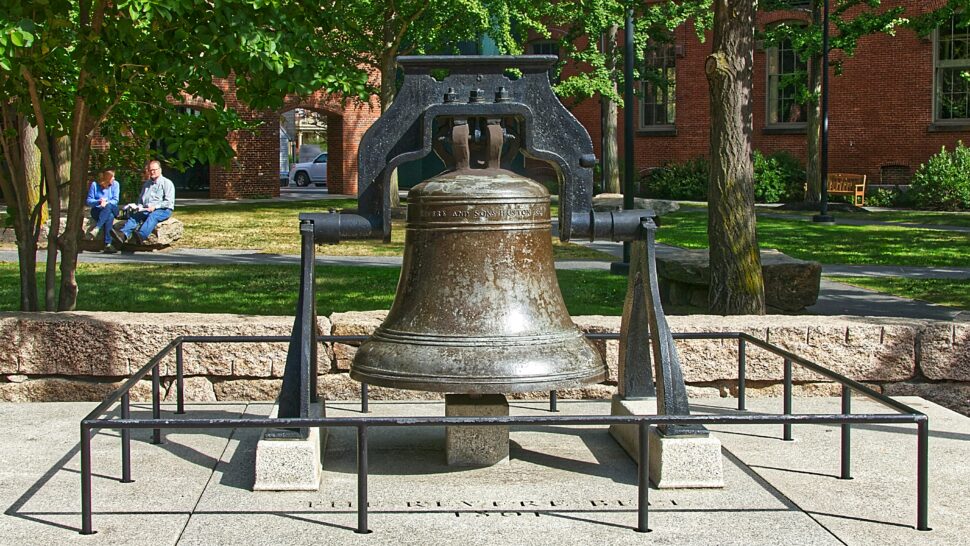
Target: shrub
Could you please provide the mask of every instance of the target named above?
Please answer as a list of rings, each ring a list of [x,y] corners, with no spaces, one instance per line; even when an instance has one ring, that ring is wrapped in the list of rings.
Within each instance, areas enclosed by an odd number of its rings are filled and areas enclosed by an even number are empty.
[[[755,196],[756,202],[772,203],[781,202],[800,201],[804,193],[805,170],[798,159],[787,152],[781,151],[766,155],[756,150],[753,155],[755,183]]]
[[[948,152],[945,146],[926,163],[920,165],[914,176],[911,187],[911,196],[917,208],[939,210],[962,210],[970,209],[970,148],[965,147],[961,140],[952,152]]]
[[[706,158],[701,157],[682,163],[669,163],[660,168],[653,171],[641,180],[641,187],[645,197],[666,199],[703,201],[707,199],[707,191],[709,172],[709,164]]]
[[[896,202],[898,197],[901,192],[897,190],[892,190],[883,188],[879,188],[867,195],[865,201],[867,206],[880,207],[892,207],[896,206]]]

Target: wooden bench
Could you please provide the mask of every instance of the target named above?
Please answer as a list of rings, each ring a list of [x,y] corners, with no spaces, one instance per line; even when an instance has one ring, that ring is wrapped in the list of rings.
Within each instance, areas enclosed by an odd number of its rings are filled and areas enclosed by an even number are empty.
[[[859,206],[863,206],[865,198],[866,175],[842,173],[829,173],[827,179],[827,190],[830,195],[848,195],[853,196],[853,204]]]

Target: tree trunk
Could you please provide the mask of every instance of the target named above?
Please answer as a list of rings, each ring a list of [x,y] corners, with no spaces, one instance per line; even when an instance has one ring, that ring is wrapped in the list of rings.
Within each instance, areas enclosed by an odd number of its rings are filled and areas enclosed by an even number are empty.
[[[4,161],[0,162],[4,172],[0,174],[0,188],[7,206],[7,215],[11,217],[14,228],[18,252],[18,262],[20,281],[19,310],[24,311],[38,311],[36,272],[36,254],[41,222],[35,217],[39,210],[36,201],[36,192],[32,202],[30,186],[27,182],[25,160],[28,150],[33,144],[30,138],[30,128],[23,116],[18,115],[13,104],[3,103],[0,107],[0,140],[2,147]]]
[[[713,53],[707,58],[705,68],[710,87],[711,124],[708,234],[710,247],[710,266],[709,305],[712,312],[725,315],[746,314],[765,314],[763,279],[757,238],[754,205],[754,180],[752,160],[752,94],[755,15],[758,0],[714,0]]]
[[[48,201],[52,216],[60,219],[62,207],[66,204],[63,198],[67,192],[61,190],[68,187],[70,180],[70,144],[68,136],[55,138],[51,144],[52,158],[56,174],[53,180],[48,180]],[[58,245],[49,243],[46,263],[44,292],[45,308],[50,311],[57,310],[57,261]]]
[[[76,276],[77,261],[85,201],[89,161],[91,134],[93,130],[88,120],[88,108],[83,98],[78,97],[76,103],[71,133],[71,174],[68,190],[68,199],[67,218],[64,234],[58,239],[61,255],[60,270],[61,274],[58,307],[59,311],[75,310],[78,292]]]
[[[822,182],[820,164],[821,121],[821,55],[814,55],[809,64],[808,84],[814,100],[808,105],[807,116],[807,135],[806,190],[804,199],[806,203],[819,204],[821,197],[821,188]],[[813,25],[820,29],[822,3],[818,0],[814,0],[811,5]]]
[[[618,109],[616,101],[609,97],[601,96],[601,103],[605,116],[603,160],[602,165],[603,191],[607,193],[621,193],[620,171],[618,153]],[[609,73],[615,74],[617,69],[616,48],[616,42],[618,31],[618,25],[612,25],[606,33],[603,53],[606,60],[606,68]],[[613,85],[614,94],[616,91],[616,84],[614,80]]]

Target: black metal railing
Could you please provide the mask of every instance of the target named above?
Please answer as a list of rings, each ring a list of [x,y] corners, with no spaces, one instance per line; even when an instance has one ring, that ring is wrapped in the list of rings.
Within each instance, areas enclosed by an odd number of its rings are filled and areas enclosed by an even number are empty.
[[[374,427],[524,425],[639,425],[638,517],[636,531],[647,532],[649,479],[648,470],[649,443],[648,428],[652,425],[696,425],[781,424],[783,440],[792,440],[792,426],[796,424],[837,424],[841,426],[841,479],[851,479],[851,426],[861,424],[913,424],[917,425],[916,505],[918,530],[928,531],[928,451],[929,429],[927,416],[860,383],[748,334],[737,332],[713,333],[674,333],[673,338],[683,340],[714,339],[736,339],[738,343],[738,411],[745,411],[747,344],[752,344],[783,359],[784,377],[783,414],[683,415],[610,416],[567,415],[485,417],[379,417],[211,418],[181,418],[165,419],[161,418],[160,364],[174,349],[176,356],[176,416],[185,414],[183,386],[184,360],[182,347],[186,343],[222,343],[289,342],[289,336],[182,336],[173,340],[85,417],[80,423],[81,445],[81,534],[93,534],[91,442],[93,430],[116,429],[121,431],[122,483],[131,483],[130,433],[131,429],[152,429],[152,444],[161,444],[161,429],[191,429],[353,427],[357,429],[358,533],[368,533],[368,429]],[[840,414],[794,414],[792,406],[793,376],[791,367],[796,364],[842,385],[842,405]],[[129,390],[149,373],[152,379],[152,419],[131,418]],[[851,396],[855,391],[897,412],[889,414],[851,414]],[[364,341],[369,336],[317,336],[317,343],[350,343]],[[369,404],[367,385],[361,385],[361,412],[367,413]],[[588,338],[596,340],[617,340],[620,334],[587,334]],[[120,400],[120,418],[104,418],[105,414]],[[557,411],[557,393],[550,392],[550,412]]]

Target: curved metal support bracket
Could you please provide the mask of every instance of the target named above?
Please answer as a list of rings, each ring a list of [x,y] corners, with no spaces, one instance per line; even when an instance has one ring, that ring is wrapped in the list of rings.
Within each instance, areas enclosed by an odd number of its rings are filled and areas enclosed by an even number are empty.
[[[640,238],[631,242],[631,256],[627,294],[621,326],[619,376],[620,396],[625,399],[657,396],[658,415],[689,415],[690,411],[685,384],[677,350],[661,304],[656,266],[655,237],[656,225],[649,216],[640,221]],[[659,432],[669,436],[705,436],[709,433],[703,425],[681,426],[662,426]],[[655,374],[656,388],[653,384],[654,377],[651,373],[651,355]],[[646,350],[648,343],[652,351]]]

